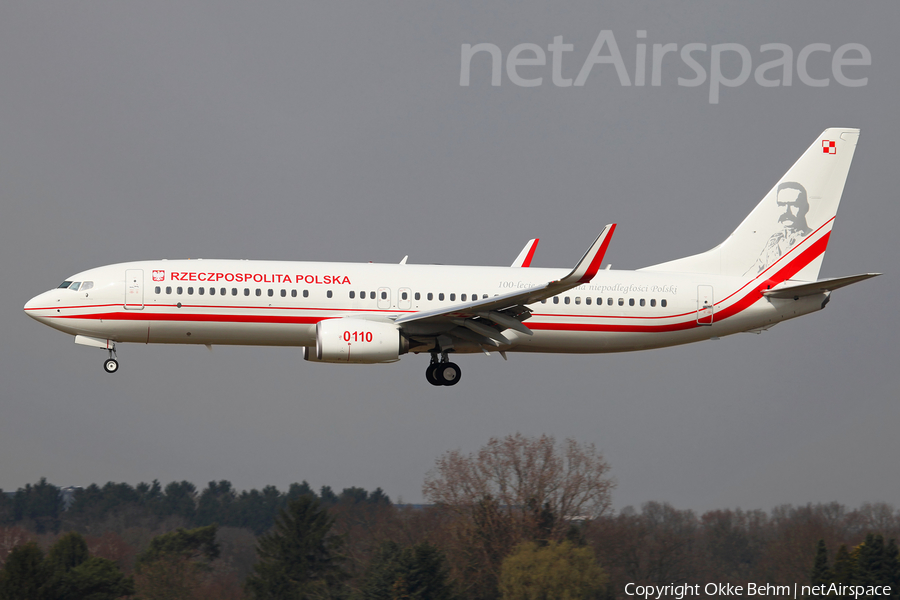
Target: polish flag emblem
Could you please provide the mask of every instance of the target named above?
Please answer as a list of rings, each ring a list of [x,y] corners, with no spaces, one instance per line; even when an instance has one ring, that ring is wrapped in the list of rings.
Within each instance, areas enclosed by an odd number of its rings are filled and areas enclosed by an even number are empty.
[[[835,155],[836,153],[836,142],[828,140],[822,140],[823,153]]]
[[[164,281],[165,279],[165,271],[163,270],[153,270],[152,273],[152,277],[153,281]]]

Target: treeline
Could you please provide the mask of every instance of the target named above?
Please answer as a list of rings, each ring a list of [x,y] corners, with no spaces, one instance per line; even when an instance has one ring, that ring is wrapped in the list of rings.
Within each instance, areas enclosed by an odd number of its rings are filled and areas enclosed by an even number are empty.
[[[588,541],[596,550],[599,562],[608,570],[618,591],[628,582],[655,585],[675,583],[704,584],[710,582],[745,584],[751,582],[793,586],[836,582],[883,581],[882,585],[893,585],[894,598],[900,597],[900,567],[895,540],[900,540],[900,512],[887,503],[867,504],[852,510],[838,503],[823,503],[800,506],[783,505],[767,512],[760,510],[712,510],[699,515],[692,510],[678,510],[665,503],[649,502],[639,510],[625,509],[617,515],[597,520],[584,530]]]
[[[101,487],[93,483],[85,488],[63,491],[42,478],[38,483],[26,485],[10,496],[0,493],[0,525],[23,525],[37,533],[58,532],[60,528],[89,531],[109,520],[119,521],[117,527],[150,526],[170,518],[176,518],[189,527],[200,527],[215,524],[220,526],[248,529],[258,536],[271,528],[278,512],[290,502],[304,496],[314,497],[327,507],[338,505],[391,505],[390,498],[379,488],[372,492],[356,487],[345,488],[338,495],[328,486],[323,486],[317,494],[306,481],[291,484],[285,493],[272,486],[238,493],[229,481],[212,481],[201,491],[188,481],[172,482],[164,487],[157,481],[132,486],[126,483],[107,483]]]
[[[655,501],[614,513],[610,499],[615,483],[609,476],[609,467],[593,446],[517,435],[491,441],[476,453],[447,452],[424,479],[423,492],[428,505],[416,507],[393,504],[383,490],[312,488],[304,481],[283,491],[273,487],[237,492],[228,481],[211,482],[201,491],[189,482],[93,485],[73,491],[65,501],[58,488],[43,480],[0,498],[0,600],[10,557],[38,565],[67,534],[81,535],[88,552],[79,551],[81,571],[53,571],[68,582],[90,567],[104,566],[106,578],[141,598],[328,598],[355,599],[434,598],[444,600],[516,600],[530,598],[626,598],[625,585],[705,584],[710,583],[892,585],[891,599],[900,597],[900,563],[895,540],[900,539],[900,511],[887,504],[866,504],[853,510],[836,503],[779,506],[772,510],[715,510],[700,514]]]

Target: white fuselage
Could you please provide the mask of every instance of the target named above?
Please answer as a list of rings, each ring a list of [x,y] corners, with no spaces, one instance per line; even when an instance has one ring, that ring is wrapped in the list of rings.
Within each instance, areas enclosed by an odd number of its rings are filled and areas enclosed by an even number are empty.
[[[113,342],[301,346],[316,346],[316,322],[341,316],[384,321],[409,313],[443,309],[478,298],[502,295],[564,277],[567,269],[355,263],[336,263],[229,260],[161,260],[126,263],[91,269],[71,277],[80,289],[53,289],[34,298],[24,307],[29,316],[66,333]],[[598,272],[591,282],[527,307],[534,313],[525,323],[534,333],[530,337],[508,329],[504,334],[511,343],[499,349],[519,352],[592,353],[632,351],[687,343],[770,326],[774,323],[822,309],[827,293],[797,299],[767,299],[760,292],[768,287],[764,279],[687,273],[607,270]],[[457,343],[454,352],[481,352],[481,344]],[[426,324],[412,334],[429,335]],[[83,282],[93,283],[83,291]]]

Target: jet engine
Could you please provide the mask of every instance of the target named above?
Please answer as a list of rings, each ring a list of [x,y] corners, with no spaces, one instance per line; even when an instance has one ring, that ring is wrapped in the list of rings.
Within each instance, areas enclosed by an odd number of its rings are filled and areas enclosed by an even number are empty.
[[[311,348],[304,348],[304,358],[309,361],[316,362],[343,363],[385,363],[398,361],[400,356],[409,350],[409,340],[401,334],[399,326],[393,323],[349,318],[334,318],[318,322],[316,328],[316,345],[314,353]]]

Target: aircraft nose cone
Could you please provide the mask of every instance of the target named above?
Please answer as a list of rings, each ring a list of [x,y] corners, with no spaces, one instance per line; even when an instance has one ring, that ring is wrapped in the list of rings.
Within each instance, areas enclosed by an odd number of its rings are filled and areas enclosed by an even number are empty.
[[[24,306],[24,310],[28,316],[36,320],[41,321],[44,313],[48,306],[46,299],[48,292],[43,293],[30,299]]]

